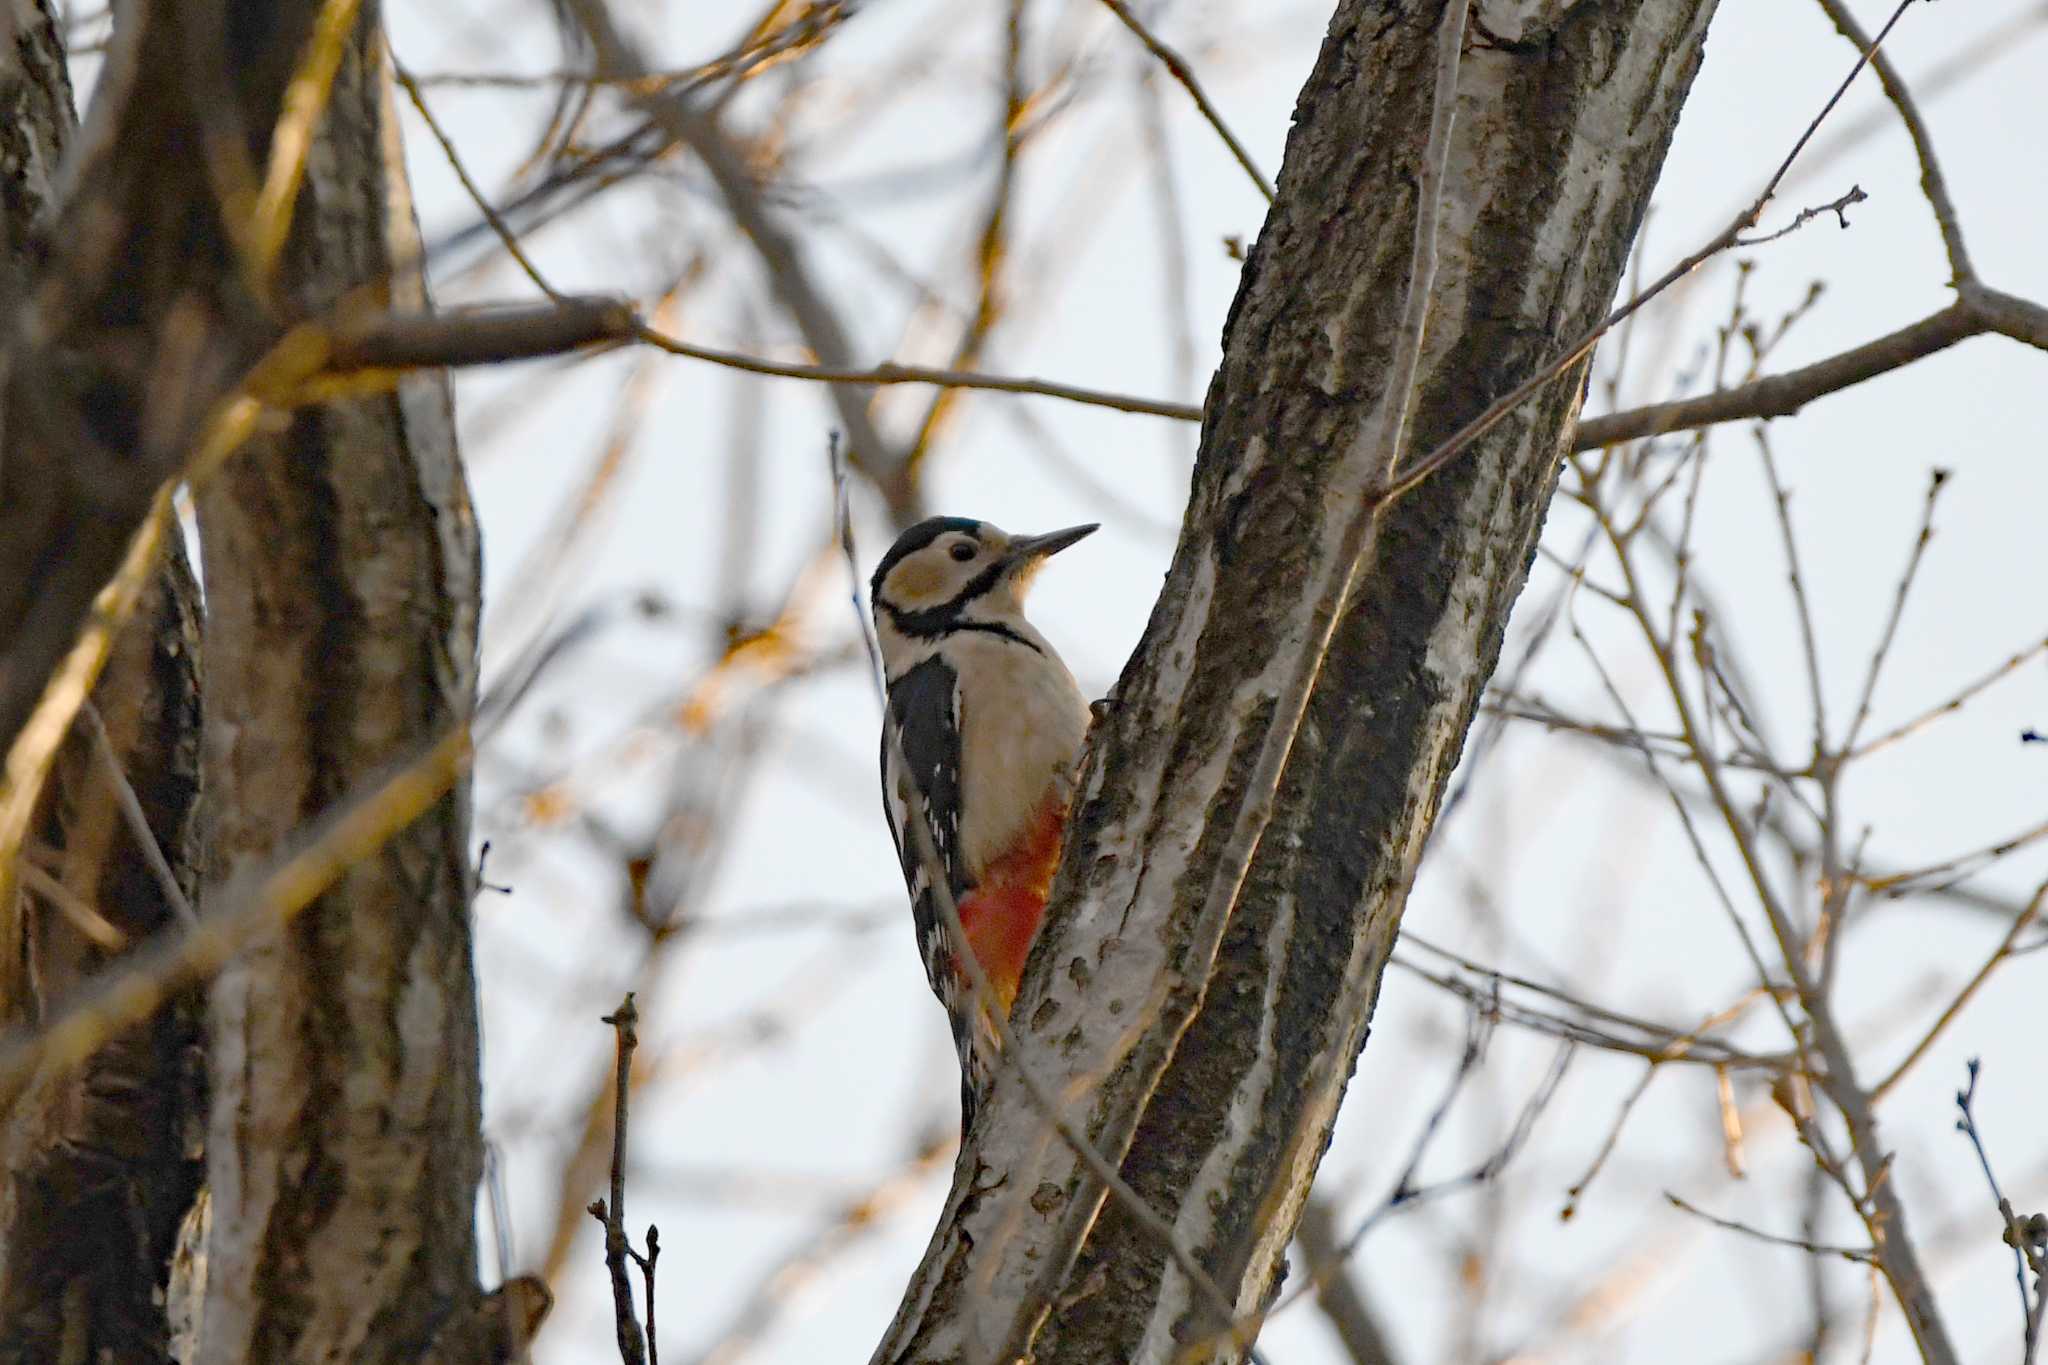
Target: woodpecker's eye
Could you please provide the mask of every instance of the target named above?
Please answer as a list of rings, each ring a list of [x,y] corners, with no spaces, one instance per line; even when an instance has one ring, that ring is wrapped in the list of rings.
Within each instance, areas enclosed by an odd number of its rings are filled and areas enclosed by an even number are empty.
[[[971,560],[976,556],[977,550],[976,546],[971,543],[963,541],[954,543],[950,550],[951,557],[956,561],[964,563]]]

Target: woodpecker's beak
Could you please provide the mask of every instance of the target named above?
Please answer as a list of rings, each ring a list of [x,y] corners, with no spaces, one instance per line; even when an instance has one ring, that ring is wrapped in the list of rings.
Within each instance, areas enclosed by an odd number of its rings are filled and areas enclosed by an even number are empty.
[[[1099,524],[1085,524],[1037,536],[1017,537],[1011,540],[1006,557],[1014,566],[1033,565],[1047,557],[1073,545],[1099,529]]]

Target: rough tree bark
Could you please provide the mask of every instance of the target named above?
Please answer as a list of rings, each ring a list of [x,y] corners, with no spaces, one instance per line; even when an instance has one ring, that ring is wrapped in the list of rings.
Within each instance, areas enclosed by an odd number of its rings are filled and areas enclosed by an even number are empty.
[[[1442,0],[1344,0],[1298,103],[1273,209],[1247,263],[1208,400],[1189,507],[1168,584],[1092,744],[1049,924],[1031,960],[1013,1017],[1024,1057],[1220,1285],[1241,1316],[1270,1302],[1305,1195],[1366,1032],[1411,879],[1522,582],[1582,392],[1576,371],[1538,396],[1441,474],[1386,509],[1283,772],[1274,812],[1226,923],[1201,916],[1280,697],[1319,624],[1309,593],[1365,482],[1355,435],[1384,395],[1405,291]],[[1438,237],[1440,261],[1408,436],[1411,458],[1443,439],[1597,321],[1611,300],[1699,60],[1714,0],[1522,0],[1489,4],[1467,34]],[[1111,1201],[1006,1073],[962,1157],[941,1222],[876,1361],[1162,1361],[1222,1326],[1157,1242]]]
[[[31,235],[26,268],[10,275],[0,296],[9,309],[0,377],[0,734],[11,745],[57,662],[72,647],[94,597],[112,574],[159,486],[178,472],[212,406],[282,329],[250,281],[219,204],[238,201],[259,181],[285,91],[321,6],[317,0],[132,0],[123,6],[89,117],[64,162],[54,224]],[[9,65],[36,66],[29,53],[34,5],[23,4],[8,14]]]
[[[474,1214],[481,1150],[466,783],[422,817],[350,872],[276,938],[235,962],[213,986],[210,1009],[215,1091],[207,1151],[211,1207],[198,1361],[389,1361],[489,1359],[477,1282]],[[394,391],[298,410],[287,429],[232,458],[198,495],[211,654],[204,721],[208,875],[217,885],[266,860],[339,796],[469,719],[474,699],[478,579],[477,542],[442,372],[409,374]],[[407,311],[424,307],[417,232],[403,169],[376,6],[365,5],[310,152],[306,188],[282,264],[294,308],[316,314],[359,287],[389,282],[389,303]]]
[[[203,1121],[202,1004],[188,991],[143,1024],[123,1032],[82,1067],[49,1067],[38,1073],[5,1112],[0,1155],[0,1362],[164,1360],[168,1346],[164,1303],[176,1230],[200,1180],[198,1138]],[[188,905],[195,891],[193,817],[198,787],[197,589],[180,547],[172,543],[162,570],[117,641],[92,697],[99,729],[74,725],[43,791],[33,828],[31,853],[41,874],[35,890],[16,893],[15,940],[5,945],[21,986],[4,1001],[9,1026],[33,1025],[60,1008],[82,983],[121,961],[120,952],[174,921],[176,903],[122,805],[131,792],[180,898]],[[14,12],[16,77],[0,95],[0,232],[7,278],[25,279],[75,121],[56,18],[47,6],[21,5]],[[103,917],[97,925],[57,908],[58,895]]]
[[[0,1362],[86,1361],[161,1362],[169,1349],[165,1306],[177,1229],[201,1181],[200,1144],[204,1123],[203,1000],[190,990],[175,997],[146,1022],[119,1033],[82,1066],[44,1067],[8,1109],[0,1149]],[[107,735],[106,749],[83,722],[69,736],[47,785],[32,856],[75,906],[93,908],[106,922],[92,938],[37,888],[22,896],[20,945],[28,988],[8,1009],[9,1024],[32,1024],[63,1007],[79,986],[122,963],[121,951],[175,923],[176,908],[122,810],[108,755],[120,766],[189,907],[196,886],[193,820],[198,792],[197,589],[176,547],[120,638],[92,698]]]
[[[532,1280],[486,1297],[477,1286],[473,1205],[481,1163],[467,787],[460,783],[273,938],[234,961],[201,1001],[186,995],[68,1071],[56,1061],[9,1095],[0,1142],[0,1361],[423,1361],[465,1365],[512,1358],[547,1306]],[[0,367],[0,734],[10,743],[158,489],[181,472],[211,408],[293,321],[427,308],[375,3],[355,16],[324,111],[308,125],[303,184],[273,201],[293,208],[273,274],[250,225],[281,115],[286,84],[306,67],[313,15],[348,17],[352,8],[304,0],[125,4],[89,123],[71,149],[60,33],[40,1],[14,7],[0,97],[11,117],[0,135],[1,298],[10,308]],[[107,741],[83,724],[57,756],[19,872],[30,896],[0,892],[0,997],[9,1024],[35,1028],[118,952],[189,912],[195,877],[233,892],[339,800],[467,726],[474,704],[479,554],[443,374],[429,370],[368,395],[300,409],[231,459],[196,489],[215,673],[202,699],[196,680],[197,591],[177,547],[115,644],[95,694]],[[129,795],[155,837],[137,839]],[[173,876],[142,856],[161,844]]]

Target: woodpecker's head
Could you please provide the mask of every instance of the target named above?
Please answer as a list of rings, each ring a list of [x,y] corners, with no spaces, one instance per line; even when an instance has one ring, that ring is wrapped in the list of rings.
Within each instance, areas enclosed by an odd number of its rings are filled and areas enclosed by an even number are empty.
[[[922,522],[905,531],[879,562],[870,584],[874,611],[886,653],[913,642],[939,639],[957,630],[1023,627],[1023,600],[1031,580],[1047,558],[1099,529],[1094,523],[1036,536],[1013,536],[986,522],[940,516]]]

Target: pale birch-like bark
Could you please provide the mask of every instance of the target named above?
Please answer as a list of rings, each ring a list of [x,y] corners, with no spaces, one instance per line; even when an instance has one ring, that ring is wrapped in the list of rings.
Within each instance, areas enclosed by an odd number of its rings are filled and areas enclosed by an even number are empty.
[[[265,945],[239,958],[213,985],[211,1017],[215,1093],[207,1147],[211,1211],[197,1360],[211,1363],[489,1359],[478,1302],[474,1207],[481,1157],[467,785],[460,784]],[[408,374],[395,391],[299,409],[285,432],[240,452],[198,497],[212,649],[204,726],[211,876],[218,885],[261,863],[344,793],[468,719],[474,696],[478,573],[476,538],[442,373]],[[290,297],[307,311],[389,278],[395,308],[423,307],[418,238],[397,141],[377,12],[365,6],[308,157],[306,188],[281,267]]]
[[[1577,371],[1531,401],[1455,464],[1385,511],[1280,780],[1276,806],[1228,922],[1205,940],[1198,920],[1280,698],[1319,624],[1304,586],[1321,578],[1364,481],[1355,434],[1384,399],[1405,291],[1441,4],[1345,1],[1300,97],[1273,210],[1246,267],[1210,392],[1189,509],[1166,588],[1092,744],[1052,914],[1012,1016],[1027,1065],[1078,1108],[1076,1116],[1247,1315],[1267,1303],[1367,1026],[1409,884],[1523,579],[1581,395]],[[1608,308],[1697,65],[1714,0],[1528,0],[1484,7],[1488,36],[1468,31],[1437,237],[1439,264],[1409,429],[1409,458],[1429,449],[1591,327]],[[878,1361],[1163,1361],[1219,1328],[1160,1244],[1110,1202],[1012,1078],[1000,1080]]]

